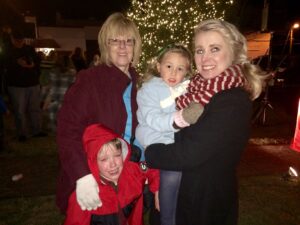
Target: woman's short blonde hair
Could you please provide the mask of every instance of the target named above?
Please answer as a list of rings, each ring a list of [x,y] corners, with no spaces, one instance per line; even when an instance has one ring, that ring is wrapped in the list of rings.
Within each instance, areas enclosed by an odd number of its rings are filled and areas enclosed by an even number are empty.
[[[134,22],[121,13],[112,13],[106,20],[102,26],[99,32],[98,37],[98,42],[100,50],[101,56],[101,63],[108,64],[106,65],[111,65],[111,61],[109,57],[108,50],[108,40],[109,38],[113,38],[117,36],[126,36],[131,37],[133,38],[135,42],[134,47],[134,52],[132,62],[132,66],[136,66],[138,63],[140,58],[141,52],[141,38],[138,30],[137,27]]]

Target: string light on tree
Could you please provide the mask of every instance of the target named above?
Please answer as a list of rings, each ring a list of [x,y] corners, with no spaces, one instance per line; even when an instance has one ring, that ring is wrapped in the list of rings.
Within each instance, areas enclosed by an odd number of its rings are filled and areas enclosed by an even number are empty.
[[[189,46],[192,38],[195,26],[202,20],[212,18],[224,19],[225,11],[233,4],[233,0],[227,0],[223,1],[217,0],[208,0],[204,1],[198,0],[139,0],[131,0],[131,6],[128,11],[127,14],[137,25],[141,34],[143,43],[143,50],[139,67],[141,69],[145,69],[146,61],[153,57],[163,47],[171,43],[182,43]]]

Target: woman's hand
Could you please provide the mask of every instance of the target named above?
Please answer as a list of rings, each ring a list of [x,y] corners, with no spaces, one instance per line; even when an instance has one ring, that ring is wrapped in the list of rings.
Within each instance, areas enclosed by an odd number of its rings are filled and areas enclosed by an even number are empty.
[[[102,206],[102,203],[99,196],[99,188],[97,183],[95,179],[92,174],[89,174],[77,180],[76,185],[76,193],[77,201],[80,206],[82,210],[94,210]]]

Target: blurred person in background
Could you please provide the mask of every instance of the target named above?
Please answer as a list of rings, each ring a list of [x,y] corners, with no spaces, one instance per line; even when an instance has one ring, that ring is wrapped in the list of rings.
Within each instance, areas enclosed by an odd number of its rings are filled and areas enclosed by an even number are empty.
[[[86,69],[87,68],[87,64],[86,59],[83,52],[82,48],[78,47],[77,46],[74,50],[73,54],[71,56],[72,61],[75,67],[77,72],[78,72],[83,69]]]
[[[57,113],[61,106],[63,102],[64,96],[66,92],[71,85],[75,81],[76,75],[76,71],[71,59],[68,55],[58,55],[55,63],[53,68],[48,72],[49,80],[49,91],[45,99],[43,106],[43,110],[47,111],[49,122],[48,127],[52,132],[56,132],[56,122],[57,124],[56,118]]]
[[[89,67],[91,67],[96,66],[100,64],[100,58],[99,54],[94,54],[93,59],[89,65]]]
[[[50,78],[49,74],[50,72],[55,66],[57,58],[57,52],[53,50],[47,55],[40,51],[38,53],[40,61],[40,80],[39,78],[41,89],[41,95],[40,93],[41,99],[41,105],[43,106],[46,98],[49,92],[50,86]]]
[[[12,30],[11,27],[7,24],[3,24],[5,25],[2,25],[0,33],[0,93],[2,94],[6,94],[7,90],[6,89],[5,74],[7,70],[7,60],[8,54],[10,51],[11,46],[12,48],[11,35]]]
[[[5,135],[4,122],[3,117],[6,113],[7,116],[9,113],[9,111],[1,95],[0,96],[0,152],[3,152],[4,151],[6,146],[5,145]]]
[[[12,47],[7,56],[7,70],[6,77],[7,89],[13,109],[13,113],[15,118],[15,124],[19,141],[22,142],[26,141],[28,137],[45,137],[47,134],[41,130],[41,121],[40,95],[39,72],[39,59],[37,54],[32,46],[25,44],[25,38],[24,33],[20,30],[16,29],[13,30],[11,38],[12,42]]]

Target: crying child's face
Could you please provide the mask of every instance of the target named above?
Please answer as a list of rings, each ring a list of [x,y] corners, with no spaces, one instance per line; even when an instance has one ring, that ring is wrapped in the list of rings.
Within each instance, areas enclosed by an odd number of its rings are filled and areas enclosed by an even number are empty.
[[[113,183],[117,184],[118,180],[123,168],[123,161],[122,152],[119,148],[118,150],[114,145],[104,145],[98,153],[97,158],[97,162],[100,173],[101,176],[108,180],[113,182]]]

